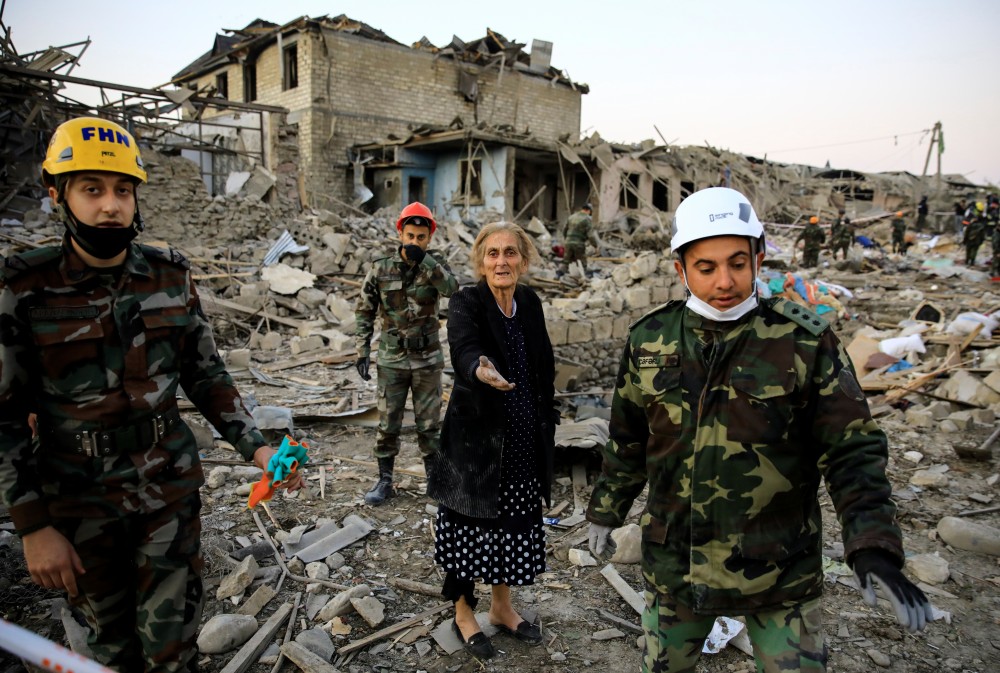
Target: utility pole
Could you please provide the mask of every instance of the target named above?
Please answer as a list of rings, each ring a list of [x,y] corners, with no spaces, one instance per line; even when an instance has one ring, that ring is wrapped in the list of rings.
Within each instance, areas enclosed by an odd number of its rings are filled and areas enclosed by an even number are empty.
[[[937,157],[937,175],[935,192],[939,194],[941,183],[941,155],[944,150],[942,132],[942,125],[939,120],[933,127],[927,154],[921,177],[922,181],[926,176],[930,160],[932,150],[936,143],[938,148]]]

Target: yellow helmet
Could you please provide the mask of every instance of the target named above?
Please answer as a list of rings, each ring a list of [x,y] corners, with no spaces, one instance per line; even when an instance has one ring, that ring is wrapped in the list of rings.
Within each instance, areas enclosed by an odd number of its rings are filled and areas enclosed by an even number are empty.
[[[94,117],[80,117],[65,122],[56,129],[50,141],[43,164],[43,173],[52,176],[80,171],[106,171],[132,176],[145,184],[147,177],[138,146],[134,138],[126,129],[114,122]]]

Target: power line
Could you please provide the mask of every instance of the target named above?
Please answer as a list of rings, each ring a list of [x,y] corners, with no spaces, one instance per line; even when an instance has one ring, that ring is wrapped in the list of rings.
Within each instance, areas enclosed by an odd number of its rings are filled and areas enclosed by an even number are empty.
[[[930,133],[931,129],[924,129],[924,130],[869,139],[822,145],[816,146],[777,150],[767,152],[770,155],[789,152],[828,148],[835,147],[881,141],[889,139],[898,140],[898,138]]]

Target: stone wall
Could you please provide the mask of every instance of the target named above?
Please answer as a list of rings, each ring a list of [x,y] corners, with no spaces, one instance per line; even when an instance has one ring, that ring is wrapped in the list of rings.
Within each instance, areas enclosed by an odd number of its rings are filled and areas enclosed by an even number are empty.
[[[590,368],[578,380],[584,384],[615,378],[630,324],[652,309],[670,300],[683,298],[684,291],[673,267],[672,258],[666,252],[643,252],[630,264],[615,267],[610,278],[592,279],[588,289],[573,298],[554,298],[545,302],[546,326],[556,354]]]

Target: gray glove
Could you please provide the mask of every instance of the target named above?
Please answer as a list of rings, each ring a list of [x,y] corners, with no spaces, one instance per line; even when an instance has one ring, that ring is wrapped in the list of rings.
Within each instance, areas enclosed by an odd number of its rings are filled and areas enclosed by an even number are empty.
[[[886,552],[876,549],[866,549],[855,553],[853,561],[853,567],[865,602],[873,608],[877,604],[875,586],[876,582],[890,601],[899,623],[913,633],[921,631],[933,616],[930,604],[924,593],[901,573],[894,559]]]
[[[589,550],[595,559],[610,558],[618,548],[611,536],[612,527],[602,525],[591,522],[589,526],[589,530],[588,534],[589,540],[588,544]]]

